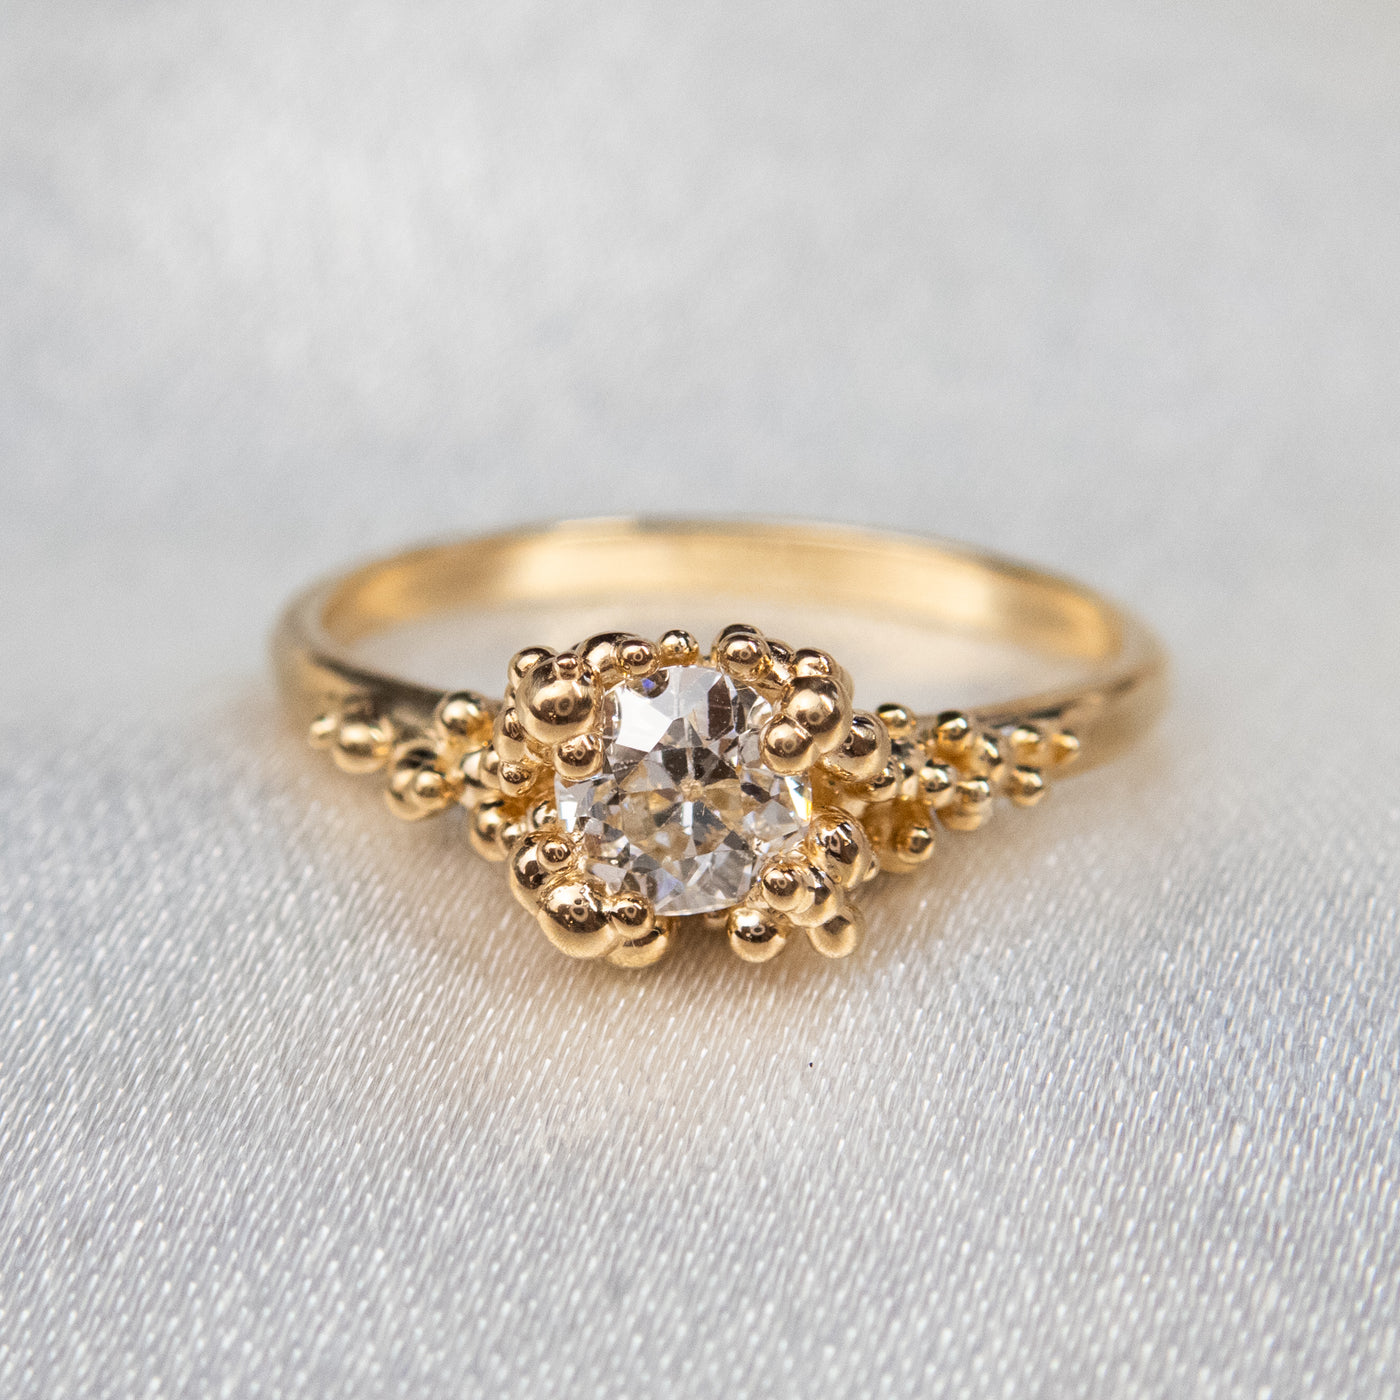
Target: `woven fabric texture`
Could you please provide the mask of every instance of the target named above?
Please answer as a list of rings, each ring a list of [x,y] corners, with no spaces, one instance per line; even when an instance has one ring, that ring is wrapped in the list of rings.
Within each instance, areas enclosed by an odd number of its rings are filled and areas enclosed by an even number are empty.
[[[1400,1393],[1400,626],[1400,10],[1373,0],[796,4],[167,3],[10,0],[0,12],[0,1391],[7,1396],[532,1397],[1382,1396]],[[282,598],[320,571],[418,538],[556,515],[749,511],[843,518],[959,537],[1088,578],[1152,618],[1177,660],[1173,708],[1148,743],[971,838],[946,837],[925,874],[871,891],[866,947],[839,966],[794,951],[760,969],[697,941],[645,977],[561,960],[447,822],[405,829],[282,723],[264,645]]]

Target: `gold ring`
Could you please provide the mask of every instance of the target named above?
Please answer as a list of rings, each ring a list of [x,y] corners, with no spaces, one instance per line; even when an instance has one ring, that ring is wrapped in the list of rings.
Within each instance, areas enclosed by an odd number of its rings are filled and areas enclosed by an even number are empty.
[[[1021,808],[1039,803],[1050,777],[1106,761],[1149,726],[1165,698],[1166,657],[1149,628],[1101,596],[1071,581],[956,544],[850,528],[781,523],[593,520],[446,543],[374,562],[308,590],[287,608],[273,646],[282,687],[317,747],[349,774],[385,774],[390,811],[412,821],[463,808],[472,847],[507,867],[512,891],[563,953],[636,968],[658,961],[676,941],[683,919],[722,932],[741,959],[766,962],[802,930],[820,954],[843,958],[857,947],[862,925],[855,892],[880,872],[910,873],[932,856],[938,827],[965,833],[981,827],[1003,797]],[[527,605],[553,612],[638,598],[742,598],[751,609],[797,606],[1007,642],[1076,675],[1023,698],[922,714],[895,702],[857,710],[851,674],[825,649],[791,646],[746,623],[725,625],[707,651],[680,627],[653,638],[607,630],[565,649],[528,645],[510,660],[502,699],[430,687],[376,668],[362,654],[367,641],[394,628],[458,610]],[[902,661],[918,662],[920,649],[902,640]]]

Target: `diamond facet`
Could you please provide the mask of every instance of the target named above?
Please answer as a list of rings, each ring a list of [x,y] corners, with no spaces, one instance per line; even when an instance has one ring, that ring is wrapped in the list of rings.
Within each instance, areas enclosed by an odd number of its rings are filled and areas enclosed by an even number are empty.
[[[583,835],[588,871],[613,891],[626,887],[646,895],[661,916],[703,913],[737,903],[749,890],[764,859],[796,846],[812,812],[808,781],[776,774],[762,763],[758,733],[773,714],[771,705],[758,693],[709,666],[685,666],[661,672],[637,690],[621,685],[607,695],[603,722],[604,764],[598,775],[580,782],[555,781],[557,804],[565,829]]]

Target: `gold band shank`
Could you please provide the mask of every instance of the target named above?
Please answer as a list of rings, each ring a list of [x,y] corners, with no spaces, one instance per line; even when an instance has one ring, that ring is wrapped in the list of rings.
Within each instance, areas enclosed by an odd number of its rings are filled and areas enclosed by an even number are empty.
[[[1080,683],[969,710],[973,719],[989,727],[1041,722],[1074,730],[1081,742],[1081,769],[1110,758],[1151,723],[1165,697],[1165,655],[1149,628],[1110,601],[1070,580],[944,541],[845,527],[780,523],[608,519],[573,522],[434,545],[374,562],[312,588],[291,603],[274,637],[275,661],[288,698],[303,716],[345,697],[362,697],[409,725],[426,723],[442,692],[368,667],[354,658],[354,643],[375,633],[438,613],[506,604],[603,601],[644,592],[652,597],[739,593],[775,603],[808,604],[817,596],[831,607],[985,636],[1086,665]]]

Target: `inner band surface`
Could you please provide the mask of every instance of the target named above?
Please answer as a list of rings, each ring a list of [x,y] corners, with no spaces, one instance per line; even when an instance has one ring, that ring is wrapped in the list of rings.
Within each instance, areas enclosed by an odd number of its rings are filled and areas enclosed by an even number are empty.
[[[977,717],[994,724],[1043,719],[1074,723],[1099,752],[1084,755],[1097,762],[1149,719],[1158,705],[1164,668],[1160,648],[1146,628],[1100,596],[1070,581],[998,557],[937,541],[849,528],[740,522],[599,520],[576,522],[431,546],[376,562],[305,593],[287,612],[275,644],[284,686],[304,704],[358,691],[412,717],[430,712],[441,692],[365,667],[347,650],[364,637],[438,613],[521,603],[584,603],[624,597],[708,594],[855,611],[932,627],[977,633],[1049,655],[1092,663],[1088,679],[1074,686],[976,710]]]
[[[823,604],[931,625],[980,632],[1064,657],[1105,659],[1122,645],[1122,624],[1116,608],[1073,583],[988,555],[914,538],[824,527],[693,523],[602,521],[566,524],[536,533],[500,535],[424,548],[363,568],[345,578],[327,597],[322,622],[329,635],[347,644],[388,627],[439,612],[509,603],[586,602],[645,592],[652,596],[717,591],[777,602]]]

